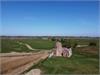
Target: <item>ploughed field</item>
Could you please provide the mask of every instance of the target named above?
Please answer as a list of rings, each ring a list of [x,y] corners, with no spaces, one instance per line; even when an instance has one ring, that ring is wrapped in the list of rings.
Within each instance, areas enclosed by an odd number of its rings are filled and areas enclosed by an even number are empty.
[[[25,71],[24,73],[31,71],[30,70],[38,68],[39,69],[42,71],[42,74],[98,74],[99,72],[99,39],[68,39],[67,42],[68,43],[73,47],[74,47],[73,50],[73,54],[71,58],[57,57],[53,57],[37,63],[35,65],[31,65],[31,67],[26,70]],[[54,48],[55,41],[50,40],[36,39],[1,39],[1,53],[9,53],[20,52],[21,54],[25,52],[27,56],[27,53],[35,53],[33,52],[37,53],[41,51],[48,51],[53,49],[51,48]],[[79,47],[75,47],[73,46],[77,43],[79,45],[85,45],[87,46]],[[19,62],[21,61],[22,62],[21,60],[18,60],[18,56],[17,58],[13,58],[10,60],[13,60],[13,59]],[[27,44],[35,50],[33,50],[29,49],[25,44]],[[8,62],[9,60],[3,61],[3,59],[1,60],[0,61],[4,62]],[[91,41],[93,43],[95,43],[95,45],[90,45]],[[4,69],[6,71],[2,71],[4,72],[7,71],[8,73],[8,71]],[[4,65],[1,66],[4,67]],[[5,58],[8,59],[10,58]],[[25,57],[24,60],[26,59]],[[38,59],[37,57],[36,59]],[[39,54],[38,55],[39,57]]]

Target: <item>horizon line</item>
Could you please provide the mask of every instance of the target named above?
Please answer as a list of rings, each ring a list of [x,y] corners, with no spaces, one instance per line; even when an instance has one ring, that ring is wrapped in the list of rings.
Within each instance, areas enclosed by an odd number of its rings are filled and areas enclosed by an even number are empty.
[[[62,35],[0,35],[0,37],[4,36],[7,37],[5,36],[11,37],[16,36],[14,37],[20,36],[18,37],[22,36],[21,37],[27,36],[32,37],[39,36],[39,37],[43,36],[47,36],[56,37],[54,36],[63,37],[100,37],[100,36],[74,36]]]

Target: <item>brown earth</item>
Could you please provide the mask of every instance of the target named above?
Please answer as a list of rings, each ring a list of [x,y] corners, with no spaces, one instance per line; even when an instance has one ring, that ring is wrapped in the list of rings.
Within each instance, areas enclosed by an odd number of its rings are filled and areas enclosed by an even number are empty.
[[[97,55],[99,50],[97,49],[99,48],[93,47],[81,47],[76,49],[78,50],[76,51],[80,51],[82,54],[82,52],[85,53],[89,53],[95,55]]]
[[[6,74],[9,75],[7,74],[12,75],[16,75],[14,74],[18,75],[22,73],[26,70],[30,68],[32,66],[37,63],[41,60],[46,59],[48,56],[48,51],[40,51],[42,52],[28,53],[11,53],[13,54],[10,53],[6,54],[8,53],[2,54],[0,54],[0,63],[1,69],[0,70],[0,74]]]

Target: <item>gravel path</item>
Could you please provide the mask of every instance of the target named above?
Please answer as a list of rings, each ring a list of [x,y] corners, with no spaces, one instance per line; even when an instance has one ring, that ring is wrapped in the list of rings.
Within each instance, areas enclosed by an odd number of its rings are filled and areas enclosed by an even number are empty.
[[[33,50],[37,50],[33,48],[29,45],[30,44],[24,43],[18,41],[16,42],[20,45],[25,45],[28,49]]]
[[[25,44],[26,47],[31,50],[35,50],[37,49],[33,49],[29,44]]]
[[[17,74],[18,75],[25,71],[26,70],[30,68],[28,67],[30,67],[34,64],[38,63],[39,61],[48,57],[48,51],[40,51],[42,52],[31,53],[27,55],[27,52],[25,56],[25,52],[23,56],[23,52],[21,56],[21,53],[15,53],[11,56],[10,55],[9,57],[10,53],[7,55],[6,53],[5,57],[3,53],[3,56],[0,56],[1,67],[0,74],[8,74],[13,75]],[[19,56],[17,55],[19,54]]]

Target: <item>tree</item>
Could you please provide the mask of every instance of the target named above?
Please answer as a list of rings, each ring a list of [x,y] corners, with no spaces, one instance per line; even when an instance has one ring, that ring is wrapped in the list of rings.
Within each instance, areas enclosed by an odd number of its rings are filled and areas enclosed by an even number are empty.
[[[89,46],[96,46],[96,43],[95,42],[91,42],[90,41]]]
[[[56,41],[56,39],[54,38],[50,39],[53,41]]]

